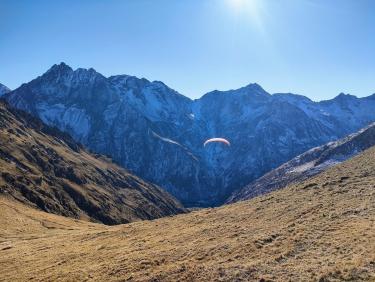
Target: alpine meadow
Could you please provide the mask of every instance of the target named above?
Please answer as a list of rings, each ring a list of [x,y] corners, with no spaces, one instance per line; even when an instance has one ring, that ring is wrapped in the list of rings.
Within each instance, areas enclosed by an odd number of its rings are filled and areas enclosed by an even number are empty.
[[[259,282],[310,281],[375,281],[375,36],[375,2],[370,0],[168,0],[50,1],[0,0],[0,281],[255,281]]]

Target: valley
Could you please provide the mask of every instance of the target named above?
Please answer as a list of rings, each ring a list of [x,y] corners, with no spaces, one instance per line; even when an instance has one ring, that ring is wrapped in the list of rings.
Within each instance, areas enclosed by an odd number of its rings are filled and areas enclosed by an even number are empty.
[[[375,32],[375,0],[285,0],[186,0],[28,1],[0,0],[0,282],[315,282],[375,282]]]
[[[302,182],[254,199],[213,209],[207,209],[151,221],[144,221],[111,227],[67,218],[38,211],[2,196],[0,200],[0,254],[1,281],[33,280],[37,281],[54,280],[127,281],[337,281],[374,281],[375,275],[375,146],[363,153],[316,176]]]

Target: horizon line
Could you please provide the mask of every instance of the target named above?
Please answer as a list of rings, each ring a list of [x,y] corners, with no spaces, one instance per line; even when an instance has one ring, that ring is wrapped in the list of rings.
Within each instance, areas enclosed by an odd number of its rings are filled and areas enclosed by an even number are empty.
[[[186,95],[171,87],[162,81],[160,80],[152,80],[147,78],[134,75],[124,74],[117,74],[105,75],[92,67],[78,67],[74,69],[68,64],[63,61],[59,62],[61,63],[56,63],[49,67],[46,71],[32,79],[26,82],[22,82],[19,86],[13,89],[10,88],[0,80],[0,84],[10,89],[10,92],[15,91],[23,85],[28,83],[44,75],[55,66],[65,66],[69,68],[73,71],[81,70],[85,70],[87,71],[92,70],[101,75],[107,79],[113,76],[126,76],[135,78],[140,80],[144,79],[151,83],[158,83],[156,82],[162,83],[166,86],[172,90],[185,97],[193,101],[198,100],[205,96],[207,94],[214,92],[226,92],[235,91],[251,86],[255,86],[259,87],[268,94],[272,96],[281,94],[284,95],[288,95],[301,96],[306,98],[313,102],[317,103],[332,100],[342,95],[354,97],[358,99],[367,98],[375,95],[375,92],[367,95],[368,96],[359,97],[348,92],[348,93],[344,92],[340,92],[335,96],[329,99],[315,100],[306,95],[290,92],[277,92],[271,93],[265,90],[259,83],[255,82],[250,83],[246,85],[236,88],[232,88],[224,90],[214,89],[202,94],[202,95],[197,98],[192,98]]]

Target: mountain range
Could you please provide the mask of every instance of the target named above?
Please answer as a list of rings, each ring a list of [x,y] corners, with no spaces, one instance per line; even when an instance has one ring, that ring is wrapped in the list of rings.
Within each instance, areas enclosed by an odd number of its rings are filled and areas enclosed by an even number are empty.
[[[184,212],[183,208],[179,202],[161,188],[140,179],[114,164],[106,157],[88,152],[68,135],[55,128],[47,126],[38,119],[24,112],[9,107],[4,101],[0,101],[0,196],[15,199],[20,202],[47,212],[74,218],[81,219],[113,225],[147,219],[152,219]]]
[[[342,94],[329,101],[314,102],[304,96],[288,93],[270,94],[256,83],[236,90],[210,92],[195,100],[185,97],[162,83],[125,75],[106,77],[92,69],[73,69],[63,63],[54,66],[41,76],[12,91],[0,86],[0,230],[0,280],[77,281],[373,281],[375,277],[375,192],[375,95],[363,98]],[[204,142],[213,137],[224,137],[228,142]],[[223,205],[217,208],[189,209],[184,208]]]
[[[375,94],[361,99],[347,94],[341,94],[331,100],[315,102],[303,96],[287,93],[270,94],[257,84],[250,84],[237,90],[221,91],[216,90],[203,95],[200,99],[192,100],[180,94],[160,81],[150,81],[126,75],[121,75],[106,77],[92,69],[73,69],[64,63],[53,66],[44,74],[12,91],[3,94],[8,103],[37,117],[46,123],[68,133],[78,142],[83,144],[94,152],[109,156],[116,162],[141,178],[159,185],[176,197],[186,206],[214,206],[222,204],[235,192],[268,172],[309,149],[343,137],[364,127],[375,120]],[[213,137],[223,137],[231,142],[229,147],[219,143],[211,143],[207,146],[203,146],[204,141]]]
[[[237,201],[250,199],[269,192],[283,188],[294,183],[298,183],[314,176],[331,167],[349,159],[358,154],[375,145],[375,122],[359,131],[341,139],[309,150],[302,154],[285,163],[276,169],[272,170],[243,188],[233,193],[231,197],[227,201],[227,203],[232,203]]]

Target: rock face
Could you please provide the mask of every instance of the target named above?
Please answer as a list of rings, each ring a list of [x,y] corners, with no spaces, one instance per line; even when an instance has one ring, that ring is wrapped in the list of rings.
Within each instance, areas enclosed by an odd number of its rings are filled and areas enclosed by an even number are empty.
[[[0,83],[0,97],[11,91],[9,88],[4,85]]]
[[[51,213],[109,224],[117,224],[130,222],[143,219],[153,219],[164,216],[173,215],[184,211],[180,203],[165,191],[130,174],[123,169],[112,163],[103,156],[90,154],[86,151],[68,135],[55,128],[44,125],[40,120],[18,110],[11,109],[2,101],[0,107],[0,196],[7,196]]]
[[[337,141],[331,142],[322,146],[316,147],[296,157],[277,168],[267,173],[242,189],[233,193],[225,203],[232,203],[253,198],[266,193],[283,188],[293,183],[298,183],[319,173],[358,154],[375,145],[375,122],[367,127],[357,132]]]
[[[80,69],[74,70],[62,63],[54,66],[43,75],[11,92],[5,96],[10,104],[41,118],[45,122],[69,133],[77,140],[96,152],[111,156],[115,161],[139,176],[160,185],[179,199],[187,206],[211,206],[223,203],[235,189],[242,187],[285,162],[309,149],[339,138],[356,131],[375,120],[375,96],[360,98],[342,94],[329,101],[314,102],[305,97],[292,94],[277,94],[271,95],[255,83],[236,90],[211,92],[196,100],[191,100],[158,81],[151,82],[147,80],[125,75],[115,76],[107,78],[92,69]],[[213,137],[224,137],[232,143],[230,147],[220,144],[211,144],[203,148],[203,141]]]

